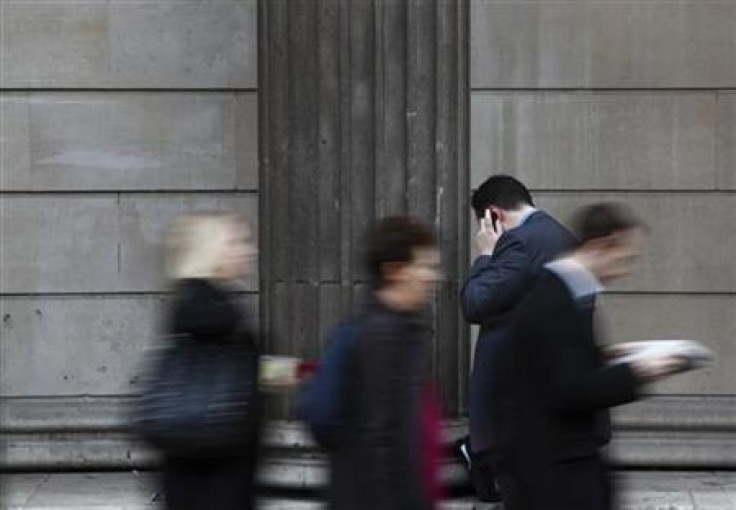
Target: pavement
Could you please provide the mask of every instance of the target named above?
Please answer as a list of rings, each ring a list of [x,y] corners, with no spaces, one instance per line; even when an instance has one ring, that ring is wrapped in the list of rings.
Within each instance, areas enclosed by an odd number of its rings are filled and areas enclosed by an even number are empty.
[[[127,472],[50,473],[14,474],[3,475],[0,507],[4,510],[67,510],[71,509],[88,510],[152,510],[161,508],[160,497],[157,491],[155,473]],[[665,472],[638,471],[617,473],[622,499],[621,510],[736,510],[736,472]],[[270,496],[261,499],[260,508],[266,510],[316,510],[324,508],[321,503],[292,493],[289,498]],[[481,504],[468,496],[446,501],[441,510],[503,510],[501,505]]]

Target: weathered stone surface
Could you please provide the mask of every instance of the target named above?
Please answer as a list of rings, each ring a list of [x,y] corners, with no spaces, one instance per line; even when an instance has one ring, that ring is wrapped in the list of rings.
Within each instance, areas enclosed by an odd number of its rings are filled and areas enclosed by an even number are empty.
[[[710,92],[666,93],[653,92],[559,93],[506,93],[474,92],[471,101],[471,182],[475,189],[492,173],[509,173],[517,176],[531,188],[563,190],[618,189],[641,190],[715,190],[718,172],[716,162],[718,133],[733,125],[736,109],[720,106],[720,96]],[[718,147],[724,158],[733,152],[732,145],[725,143]],[[725,164],[721,168],[724,182],[728,171]],[[725,139],[733,141],[733,133]]]
[[[140,363],[144,349],[151,346],[155,337],[161,308],[159,298],[80,298],[6,299],[2,301],[4,318],[2,326],[2,371],[0,378],[3,396],[105,394],[128,393],[135,390],[136,365]]]
[[[730,93],[719,93],[717,96],[717,102],[719,118],[718,147],[717,151],[718,159],[718,187],[722,190],[736,190],[736,94]]]
[[[76,292],[106,289],[117,290],[119,223],[117,209],[117,197],[113,195],[75,196],[45,196],[9,195],[1,197],[3,214],[3,265],[4,275],[0,291],[7,293],[57,292]]]
[[[9,93],[0,100],[4,136],[1,142],[4,174],[2,190],[16,191],[97,190],[212,190],[255,189],[258,181],[257,134],[257,96],[253,93],[169,92],[165,93],[133,92],[69,92],[65,93]]]
[[[4,7],[4,87],[18,88],[255,88],[257,79],[257,3],[253,0],[233,2],[118,2],[81,4],[62,2],[7,2]]]
[[[162,295],[138,296],[98,297],[4,298],[0,303],[3,315],[1,330],[0,388],[2,396],[79,395],[113,395],[134,393],[139,390],[138,382],[144,351],[154,345],[161,332],[163,311],[166,297]],[[251,312],[253,321],[257,321],[257,295],[247,294],[242,297],[243,305]],[[55,421],[50,415],[44,421],[48,426]],[[114,412],[106,418],[114,419],[121,414]]]
[[[736,4],[728,0],[701,1],[695,0],[672,2],[664,0],[593,2],[578,0],[563,2],[501,2],[471,0],[471,83],[474,88],[646,88],[731,87],[736,80],[736,33],[733,29],[736,18]]]

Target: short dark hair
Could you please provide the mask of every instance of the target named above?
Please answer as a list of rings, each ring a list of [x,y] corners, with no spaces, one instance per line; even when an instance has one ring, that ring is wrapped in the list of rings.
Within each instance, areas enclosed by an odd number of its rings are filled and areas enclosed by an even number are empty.
[[[578,210],[575,214],[572,223],[573,230],[581,244],[594,239],[606,237],[619,232],[639,228],[644,228],[644,224],[633,212],[629,207],[619,203],[609,202],[590,204]]]
[[[486,209],[492,205],[505,210],[513,210],[522,205],[534,205],[532,197],[529,191],[520,181],[513,177],[508,175],[498,174],[490,177],[474,192],[471,198],[471,204],[476,214],[477,218],[482,218],[485,214]]]
[[[377,286],[381,287],[383,283],[382,266],[386,263],[396,262],[401,263],[411,263],[414,258],[414,250],[424,248],[436,248],[436,238],[433,232],[419,220],[409,217],[395,216],[379,220],[367,236],[365,254],[365,263]]]

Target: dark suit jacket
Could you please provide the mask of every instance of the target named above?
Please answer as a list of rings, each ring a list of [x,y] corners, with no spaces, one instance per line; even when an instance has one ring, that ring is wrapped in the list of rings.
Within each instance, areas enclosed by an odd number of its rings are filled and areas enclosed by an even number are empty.
[[[549,215],[541,211],[536,211],[521,226],[505,233],[500,238],[492,256],[478,256],[461,291],[461,305],[466,318],[470,323],[482,325],[476,346],[470,386],[470,425],[472,449],[477,452],[492,445],[493,433],[490,427],[490,416],[493,404],[489,399],[487,390],[494,363],[494,353],[500,340],[506,334],[509,316],[531,286],[543,265],[576,245],[573,235]]]
[[[345,440],[331,456],[332,472],[330,501],[332,509],[359,510],[428,510],[432,507],[429,489],[422,477],[423,462],[421,408],[421,398],[430,381],[430,329],[420,314],[399,312],[389,309],[374,297],[369,298],[360,320],[360,331],[350,372],[352,377],[344,383],[349,422]]]
[[[596,456],[600,448],[609,442],[610,434],[608,408],[635,400],[638,382],[628,364],[606,365],[595,338],[592,308],[586,311],[574,299],[563,281],[552,272],[545,270],[514,315],[508,337],[504,339],[497,353],[499,363],[490,385],[490,398],[494,401],[493,427],[502,470],[509,470],[524,481],[525,493],[541,494],[546,490],[565,490],[566,487],[550,487],[543,484],[555,467],[566,461]]]

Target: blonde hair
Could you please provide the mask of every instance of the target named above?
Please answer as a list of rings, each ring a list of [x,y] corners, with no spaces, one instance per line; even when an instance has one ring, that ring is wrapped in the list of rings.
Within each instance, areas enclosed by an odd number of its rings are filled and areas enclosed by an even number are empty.
[[[207,279],[215,277],[224,247],[228,239],[229,229],[238,224],[238,218],[235,214],[218,212],[201,212],[186,215],[178,219],[169,230],[165,242],[165,268],[168,277],[173,280],[189,278],[200,278]]]

